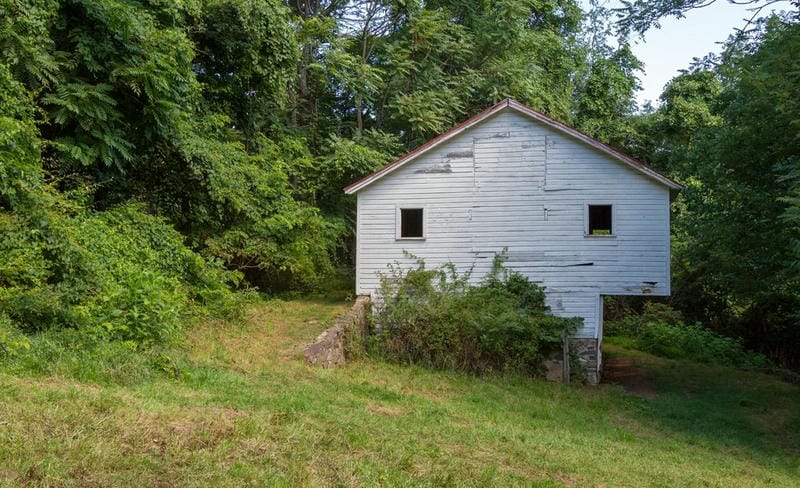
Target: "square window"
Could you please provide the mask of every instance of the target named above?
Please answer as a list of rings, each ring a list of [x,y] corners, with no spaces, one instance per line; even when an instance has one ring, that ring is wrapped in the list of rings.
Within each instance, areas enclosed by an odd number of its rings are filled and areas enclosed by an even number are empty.
[[[404,208],[400,210],[400,238],[424,238],[423,212],[423,208]]]
[[[612,218],[613,216],[612,205],[588,205],[588,235],[612,235]]]

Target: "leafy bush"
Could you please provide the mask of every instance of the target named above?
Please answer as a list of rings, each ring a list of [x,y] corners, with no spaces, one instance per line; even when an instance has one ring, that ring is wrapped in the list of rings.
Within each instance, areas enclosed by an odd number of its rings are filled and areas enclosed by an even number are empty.
[[[14,208],[23,204],[30,204],[29,190],[37,187],[42,183],[37,170],[40,157],[34,115],[35,111],[31,96],[25,92],[24,87],[12,78],[10,70],[4,63],[0,62],[0,207]]]
[[[9,357],[13,357],[26,350],[30,349],[30,342],[13,324],[7,315],[0,313],[0,359],[4,356]]]
[[[191,131],[181,143],[181,156],[189,160],[194,171],[203,174],[208,184],[187,188],[179,194],[172,195],[178,182],[163,181],[157,184],[166,201],[159,205],[172,222],[183,222],[188,236],[199,244],[204,254],[223,260],[227,267],[241,271],[250,283],[267,292],[278,292],[290,289],[311,289],[334,272],[332,259],[343,231],[341,225],[326,221],[317,208],[294,197],[289,179],[285,172],[286,161],[271,158],[272,153],[248,155],[238,143],[209,142]],[[222,130],[225,124],[219,123],[208,130]],[[184,211],[185,206],[199,210],[187,215]],[[201,128],[195,128],[193,132],[203,132]],[[179,170],[177,178],[184,178]]]
[[[471,372],[510,371],[538,373],[545,355],[560,347],[564,334],[574,333],[583,321],[579,318],[561,318],[553,316],[546,307],[544,290],[520,274],[503,268],[497,257],[492,272],[476,286],[470,286],[470,273],[459,274],[452,263],[436,270],[427,270],[420,259],[416,268],[405,271],[398,265],[390,266],[388,273],[381,276],[381,303],[374,318],[380,330],[376,342],[379,352],[392,360],[417,363],[434,368],[451,369]]]
[[[631,346],[646,352],[674,359],[690,359],[701,363],[745,367],[766,367],[770,365],[768,359],[763,355],[745,351],[741,340],[722,336],[698,323],[694,324],[684,324],[682,315],[667,305],[647,302],[641,315],[630,315],[618,321],[610,321],[605,325],[606,336],[615,336],[629,338]]]
[[[219,263],[205,260],[184,245],[179,234],[162,220],[148,215],[135,206],[126,206],[103,212],[91,212],[74,208],[72,217],[53,210],[29,213],[0,214],[0,310],[21,330],[28,333],[54,329],[76,329],[90,335],[111,340],[129,341],[138,346],[148,346],[171,339],[192,312],[201,309],[225,313],[235,308],[236,299],[227,285],[238,280],[238,275],[224,270]]]
[[[672,325],[676,325],[684,322],[684,318],[680,312],[665,304],[654,302],[645,303],[641,314],[633,313],[626,309],[627,315],[618,320],[609,320],[604,325],[604,335],[609,336],[622,336],[631,338],[640,337],[646,333],[649,324],[657,322]]]

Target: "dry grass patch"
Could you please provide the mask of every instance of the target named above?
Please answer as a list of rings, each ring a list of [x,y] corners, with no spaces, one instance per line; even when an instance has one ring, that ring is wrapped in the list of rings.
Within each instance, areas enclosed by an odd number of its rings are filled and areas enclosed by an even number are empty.
[[[289,302],[277,299],[256,303],[249,306],[244,319],[238,322],[228,322],[217,320],[210,321],[189,331],[187,338],[190,345],[190,355],[195,361],[220,365],[246,374],[257,374],[271,367],[275,362],[299,359],[305,344],[309,343],[339,315],[346,313],[350,304],[320,300],[297,302]]]
[[[366,411],[374,415],[385,415],[393,417],[398,417],[407,415],[408,409],[400,406],[382,405],[373,403],[369,403],[366,407]]]
[[[157,412],[134,410],[125,415],[131,420],[126,421],[121,433],[123,453],[129,454],[142,447],[149,454],[162,454],[168,449],[195,451],[203,449],[215,449],[224,441],[235,436],[237,421],[242,418],[246,418],[249,414],[230,408],[206,407],[189,407]]]

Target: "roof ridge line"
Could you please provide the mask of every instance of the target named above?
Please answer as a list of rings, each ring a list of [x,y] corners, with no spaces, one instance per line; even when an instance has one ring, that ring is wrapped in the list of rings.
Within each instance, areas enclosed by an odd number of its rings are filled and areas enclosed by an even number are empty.
[[[538,121],[552,128],[565,133],[623,163],[674,190],[680,191],[683,187],[672,179],[660,173],[644,163],[566,124],[552,118],[512,98],[508,97],[475,115],[424,143],[376,171],[360,179],[344,188],[345,194],[352,194],[405,164],[431,149],[448,140],[505,108],[513,109]]]

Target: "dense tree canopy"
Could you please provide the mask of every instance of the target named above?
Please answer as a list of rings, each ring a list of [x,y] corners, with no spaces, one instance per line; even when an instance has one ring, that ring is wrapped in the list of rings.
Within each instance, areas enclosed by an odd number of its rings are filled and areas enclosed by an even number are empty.
[[[723,55],[703,61],[671,81],[664,91],[657,111],[636,119],[640,137],[633,145],[633,150],[687,185],[676,203],[674,222],[674,303],[690,317],[731,335],[744,337],[750,347],[759,348],[786,364],[799,364],[795,351],[800,339],[800,275],[797,268],[798,232],[797,201],[800,142],[800,25],[792,16],[782,19],[774,17],[759,23],[753,31],[732,37]]]

